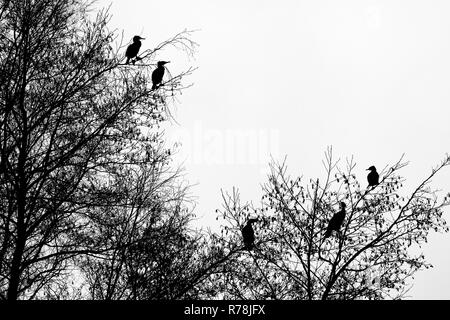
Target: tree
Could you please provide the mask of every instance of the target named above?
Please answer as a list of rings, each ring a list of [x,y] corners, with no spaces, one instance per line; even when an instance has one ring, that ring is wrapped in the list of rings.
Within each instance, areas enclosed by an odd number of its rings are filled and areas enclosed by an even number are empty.
[[[126,179],[139,171],[151,174],[153,168],[164,165],[170,160],[170,150],[162,147],[161,123],[171,117],[167,104],[185,88],[180,81],[192,72],[191,68],[165,80],[157,90],[152,90],[151,71],[161,49],[174,46],[191,54],[196,44],[190,40],[188,31],[178,34],[154,48],[142,52],[140,63],[133,66],[124,66],[124,51],[120,44],[115,49],[111,46],[117,38],[116,33],[107,29],[108,13],[102,10],[91,20],[91,6],[83,0],[0,1],[0,254],[0,298],[24,299],[60,297],[67,288],[66,281],[84,255],[94,256],[117,250],[118,244],[88,233],[114,220],[113,213],[128,207],[129,197],[121,193],[127,188]],[[133,176],[135,187],[142,179],[137,176]],[[121,242],[122,247],[130,244]]]
[[[198,298],[202,295],[201,283],[218,268],[224,258],[219,252],[215,252],[206,235],[190,226],[194,216],[190,207],[191,200],[187,196],[187,188],[175,184],[179,171],[171,172],[165,163],[159,166],[149,165],[140,167],[126,175],[125,180],[117,181],[114,189],[128,206],[94,208],[98,223],[84,234],[90,241],[105,243],[102,245],[115,249],[93,256],[83,256],[78,263],[87,281],[88,299],[114,300],[122,299],[133,300],[144,300]]]
[[[229,261],[219,281],[214,281],[226,298],[251,299],[366,299],[401,298],[408,288],[406,282],[418,269],[430,267],[422,254],[415,254],[410,250],[426,242],[430,231],[447,232],[448,228],[442,216],[443,208],[450,203],[450,193],[441,199],[438,192],[428,186],[434,176],[450,163],[450,155],[427,176],[409,195],[404,190],[405,179],[400,176],[400,170],[408,164],[401,160],[380,172],[380,183],[374,187],[366,187],[366,183],[361,184],[354,173],[356,165],[353,159],[347,161],[345,170],[341,169],[338,162],[333,162],[331,148],[326,153],[324,164],[326,172],[325,180],[313,179],[306,183],[301,178],[288,175],[286,161],[280,164],[272,161],[268,181],[263,186],[263,194],[260,207],[255,208],[250,202],[242,204],[235,189],[231,195],[224,192],[224,207],[218,211],[225,223],[224,234],[220,239],[221,246],[241,246],[239,229],[249,216],[258,216],[261,220],[256,231],[257,235],[256,249],[250,252],[244,251]],[[346,203],[346,215],[339,232],[333,232],[329,239],[324,237],[329,222],[334,213],[338,211],[340,202]]]

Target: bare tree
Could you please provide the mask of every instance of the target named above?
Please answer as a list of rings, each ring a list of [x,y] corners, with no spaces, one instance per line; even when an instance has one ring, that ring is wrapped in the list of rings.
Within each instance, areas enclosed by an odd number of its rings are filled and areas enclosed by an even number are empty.
[[[110,206],[111,201],[106,198],[103,206],[92,207],[90,228],[85,230],[85,241],[95,242],[114,249],[99,254],[79,256],[77,264],[81,269],[88,293],[85,297],[92,299],[113,300],[123,299],[132,300],[199,299],[211,296],[213,288],[209,288],[207,281],[215,274],[221,272],[221,268],[236,251],[225,252],[219,249],[215,242],[215,235],[192,227],[195,217],[193,210],[194,204],[188,195],[188,187],[178,183],[180,170],[172,171],[167,162],[156,160],[152,163],[135,167],[110,185],[115,192],[109,196],[113,198],[121,197],[122,205]]]
[[[256,249],[235,256],[229,261],[220,277],[210,284],[216,285],[225,298],[254,299],[369,299],[402,298],[409,288],[406,282],[418,269],[431,267],[426,262],[423,254],[415,254],[412,249],[417,249],[427,238],[431,230],[438,232],[449,231],[445,221],[442,217],[443,208],[450,203],[450,194],[440,199],[438,191],[430,188],[431,179],[450,163],[449,155],[410,193],[404,191],[405,179],[400,176],[400,170],[408,164],[401,160],[381,170],[379,184],[373,187],[360,183],[354,173],[356,165],[353,160],[348,160],[344,169],[340,169],[339,162],[333,162],[331,148],[326,153],[324,165],[326,172],[325,180],[321,181],[313,179],[305,183],[301,177],[292,177],[288,174],[286,163],[271,163],[271,173],[263,187],[261,206],[256,208],[250,203],[241,203],[238,193],[235,189],[232,195],[224,194],[224,208],[218,212],[226,223],[220,242],[223,247],[241,246],[240,229],[249,216],[258,217]],[[340,201],[347,205],[345,219],[338,232],[332,232],[331,237],[324,237],[330,219],[339,209]]]
[[[171,116],[167,104],[185,88],[180,81],[193,69],[166,78],[157,90],[152,90],[151,73],[160,50],[171,45],[192,54],[195,44],[189,38],[190,32],[184,31],[151,50],[144,51],[139,64],[124,66],[124,49],[120,44],[114,49],[113,44],[117,39],[116,33],[107,29],[108,12],[101,11],[93,19],[89,18],[92,6],[83,0],[0,1],[0,271],[0,297],[6,299],[29,299],[61,294],[65,290],[67,278],[82,255],[99,255],[116,249],[116,244],[86,232],[102,223],[110,223],[115,217],[97,214],[102,207],[111,214],[127,205],[127,197],[121,193],[126,186],[119,183],[140,166],[157,166],[167,162],[171,151],[161,149],[162,133],[159,125]]]
[[[127,169],[127,175],[120,175],[109,187],[115,192],[109,196],[121,198],[121,205],[111,206],[112,201],[105,197],[104,206],[93,207],[90,216],[95,218],[95,223],[91,223],[90,228],[83,236],[91,241],[103,243],[105,247],[115,248],[96,255],[80,258],[79,263],[87,283],[89,298],[106,300],[119,299],[154,299],[171,297],[177,293],[177,287],[181,287],[181,280],[187,271],[193,264],[198,244],[200,240],[195,231],[188,228],[193,217],[192,210],[189,206],[191,202],[186,193],[187,188],[176,184],[179,171],[171,172],[167,164],[155,159],[155,163]]]

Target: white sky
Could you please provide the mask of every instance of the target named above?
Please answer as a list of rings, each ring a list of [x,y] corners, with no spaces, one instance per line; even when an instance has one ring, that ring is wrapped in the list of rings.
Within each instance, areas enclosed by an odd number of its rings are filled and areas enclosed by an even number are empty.
[[[181,96],[175,114],[178,124],[170,132],[171,140],[183,143],[178,158],[183,160],[190,182],[197,185],[191,191],[198,199],[197,213],[204,218],[200,222],[207,224],[215,219],[214,210],[221,205],[220,187],[230,191],[233,185],[240,188],[243,199],[258,201],[261,195],[259,185],[264,182],[270,154],[279,160],[287,153],[290,172],[310,178],[323,176],[321,161],[327,146],[333,146],[335,156],[344,159],[353,155],[358,165],[356,172],[363,182],[367,173],[364,169],[373,164],[380,168],[399,159],[403,152],[410,164],[403,172],[408,179],[408,186],[412,187],[429,174],[431,167],[440,162],[449,150],[450,53],[450,1],[385,0],[328,0],[239,1],[177,0],[154,1],[142,0],[99,0],[99,7],[111,4],[112,26],[123,32],[127,42],[135,33],[144,36],[143,49],[149,48],[183,29],[201,29],[193,35],[200,46],[195,60],[188,61],[171,52],[164,52],[160,59],[173,61],[168,67],[174,73],[190,64],[200,67],[188,80],[195,84]],[[423,252],[434,268],[417,273],[410,294],[415,299],[450,299],[450,234],[433,234]],[[450,190],[450,170],[446,169],[434,182],[433,187]],[[246,137],[242,146],[233,139],[239,136]]]

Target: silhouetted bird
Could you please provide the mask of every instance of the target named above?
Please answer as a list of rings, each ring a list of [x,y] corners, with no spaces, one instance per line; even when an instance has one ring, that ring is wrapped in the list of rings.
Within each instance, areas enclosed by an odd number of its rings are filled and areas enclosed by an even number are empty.
[[[328,238],[331,235],[332,231],[339,231],[340,228],[344,220],[346,212],[345,210],[346,206],[344,202],[340,202],[340,211],[334,214],[329,223],[325,234],[324,239]]]
[[[141,41],[139,40],[144,40],[144,38],[142,38],[139,36],[134,36],[133,39],[133,43],[129,45],[126,51],[126,55],[127,59],[126,64],[129,64],[129,61],[137,56],[141,46]]]
[[[368,183],[369,184],[368,187],[375,186],[379,184],[379,175],[376,170],[375,166],[372,166],[367,169],[367,170],[371,170],[370,171],[367,177]]]
[[[254,231],[252,226],[252,222],[253,223],[258,221],[258,219],[249,219],[246,224],[242,229],[243,242],[245,247],[247,250],[251,250],[253,247],[253,246],[255,239]]]
[[[157,64],[157,68],[153,71],[152,76],[152,80],[153,84],[152,89],[156,89],[158,85],[162,82],[165,71],[165,69],[164,65],[170,62],[166,61],[159,61]]]

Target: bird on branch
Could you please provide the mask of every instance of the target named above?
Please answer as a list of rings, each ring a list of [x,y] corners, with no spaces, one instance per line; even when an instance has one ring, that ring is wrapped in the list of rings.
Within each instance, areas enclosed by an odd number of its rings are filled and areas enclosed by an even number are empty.
[[[252,223],[254,223],[258,221],[258,219],[253,218],[248,220],[246,224],[242,229],[242,233],[244,246],[246,250],[250,250],[252,249],[254,245],[255,237],[254,231],[252,225]]]
[[[168,63],[170,63],[170,61],[158,61],[157,66],[157,68],[153,71],[152,76],[152,81],[153,83],[152,90],[156,89],[161,82],[162,82],[165,71],[165,69],[164,65]]]
[[[139,40],[143,40],[145,39],[139,36],[134,36],[133,39],[133,43],[128,46],[125,54],[127,59],[125,64],[129,64],[130,60],[136,57],[139,52],[141,45],[141,41]],[[135,62],[136,61],[133,61],[133,65]],[[138,60],[138,58],[135,59]]]
[[[334,214],[329,223],[325,234],[324,239],[328,238],[331,235],[332,231],[340,232],[339,231],[339,230],[345,218],[346,212],[345,207],[346,209],[346,205],[344,202],[340,202],[340,210],[336,213]]]
[[[372,166],[367,169],[368,170],[370,171],[367,177],[368,183],[368,187],[374,187],[379,184],[379,175],[376,170],[375,166]]]

